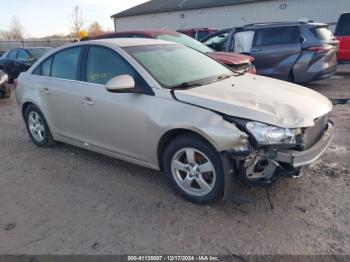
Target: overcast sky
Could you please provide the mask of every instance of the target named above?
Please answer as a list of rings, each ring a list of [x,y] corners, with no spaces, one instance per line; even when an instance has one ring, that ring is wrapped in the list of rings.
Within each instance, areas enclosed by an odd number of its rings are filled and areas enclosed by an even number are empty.
[[[68,34],[70,30],[69,27],[69,23],[70,15],[74,6],[78,5],[82,8],[84,21],[86,26],[95,21],[99,22],[103,28],[113,30],[114,26],[110,16],[116,13],[147,1],[148,0],[1,0],[0,31],[8,29],[10,25],[12,16],[18,17],[24,28],[26,36],[34,37],[38,37],[55,34]]]

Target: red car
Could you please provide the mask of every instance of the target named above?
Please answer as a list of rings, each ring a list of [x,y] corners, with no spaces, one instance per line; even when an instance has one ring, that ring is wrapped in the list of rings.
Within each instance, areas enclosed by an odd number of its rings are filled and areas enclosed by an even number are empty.
[[[247,72],[251,73],[256,74],[256,70],[252,63],[254,59],[253,57],[241,54],[224,52],[217,52],[194,39],[188,36],[174,31],[160,30],[140,30],[136,31],[127,31],[111,33],[92,37],[88,37],[83,40],[90,40],[112,38],[151,38],[164,40],[179,43],[187,46],[203,53],[205,53],[212,58],[232,68],[237,71],[243,72]]]
[[[217,29],[201,28],[196,28],[192,29],[187,29],[177,30],[177,32],[185,34],[199,41],[200,41],[206,37],[210,34],[218,31]]]
[[[335,35],[339,41],[338,61],[341,62],[350,62],[350,13],[345,13],[340,16],[336,28]]]

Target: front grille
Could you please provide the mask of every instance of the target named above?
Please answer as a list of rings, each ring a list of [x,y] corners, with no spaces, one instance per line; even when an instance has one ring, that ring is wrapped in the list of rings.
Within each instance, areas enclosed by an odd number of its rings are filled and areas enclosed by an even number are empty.
[[[328,116],[326,115],[315,120],[315,125],[311,127],[306,128],[303,130],[303,134],[304,150],[307,149],[308,149],[317,143],[324,133],[325,131],[326,125],[328,120]]]

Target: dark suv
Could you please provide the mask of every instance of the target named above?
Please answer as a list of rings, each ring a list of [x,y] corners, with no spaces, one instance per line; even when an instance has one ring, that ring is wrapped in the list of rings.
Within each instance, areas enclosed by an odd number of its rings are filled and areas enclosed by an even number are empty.
[[[328,24],[317,23],[295,22],[276,22],[274,23],[266,23],[252,24],[241,27],[222,30],[212,34],[202,40],[203,43],[217,51],[223,51],[247,54],[255,58],[254,64],[258,74],[299,83],[310,82],[329,77],[336,72],[337,62],[337,54],[339,43],[328,28]]]

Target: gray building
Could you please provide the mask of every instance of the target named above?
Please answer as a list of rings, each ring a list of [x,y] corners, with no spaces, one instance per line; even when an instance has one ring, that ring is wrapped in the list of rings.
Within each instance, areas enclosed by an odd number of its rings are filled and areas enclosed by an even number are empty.
[[[168,29],[175,30],[182,29],[207,27],[220,29],[239,26],[251,23],[260,22],[283,21],[294,21],[303,18],[319,22],[325,22],[334,25],[342,12],[350,12],[350,0],[153,0],[113,15],[113,17],[116,31],[141,29]]]

